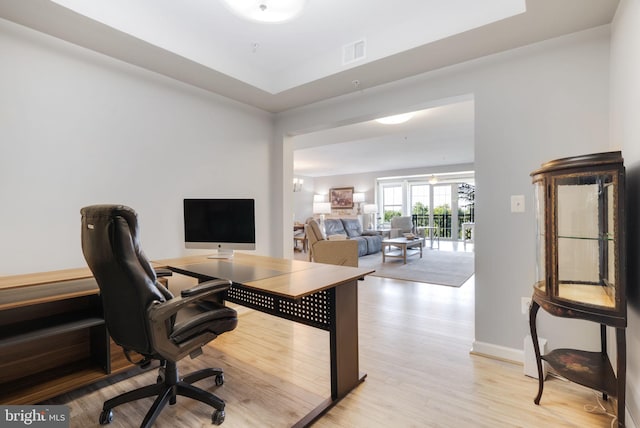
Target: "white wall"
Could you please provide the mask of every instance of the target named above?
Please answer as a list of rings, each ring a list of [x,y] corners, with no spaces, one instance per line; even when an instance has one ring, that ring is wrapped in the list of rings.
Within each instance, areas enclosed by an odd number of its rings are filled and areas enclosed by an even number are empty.
[[[627,359],[627,371],[626,406],[636,426],[640,426],[640,265],[640,252],[637,245],[640,240],[640,227],[637,222],[640,217],[640,36],[640,2],[636,0],[621,0],[612,26],[611,53],[611,149],[622,149],[627,173],[627,250],[628,279],[627,284],[628,298]],[[632,426],[629,420],[626,426]]]
[[[546,161],[561,157],[603,151],[608,149],[608,83],[609,27],[602,27],[451,67],[290,111],[277,115],[276,136],[284,136],[377,117],[387,112],[411,110],[442,99],[473,95],[475,102],[476,240],[476,334],[474,348],[496,355],[517,358],[521,357],[524,336],[529,332],[527,318],[520,313],[521,296],[531,296],[534,279],[534,215],[531,208],[533,192],[529,173]],[[598,328],[593,323],[556,319],[541,313],[538,324],[540,335],[548,339],[550,347],[588,347],[598,350]],[[526,195],[526,213],[510,214],[510,195]],[[292,144],[286,141],[279,156],[286,160]],[[284,162],[281,166],[285,175],[290,174],[291,166]]]
[[[303,178],[304,182],[301,191],[293,193],[292,198],[293,205],[292,210],[292,214],[293,220],[303,224],[306,219],[312,215],[312,211],[314,192],[314,187],[315,179],[312,177],[302,176],[298,176],[299,178]]]
[[[416,168],[396,170],[382,170],[365,173],[340,175],[321,177],[316,177],[314,181],[313,193],[324,195],[328,195],[330,189],[336,187],[354,187],[354,192],[361,192],[365,194],[365,201],[369,204],[377,203],[376,194],[376,184],[378,178],[420,175],[465,171],[472,171],[474,168],[473,164],[462,164],[460,165],[451,165],[432,167]]]
[[[96,203],[120,203],[132,206],[140,214],[143,247],[150,258],[174,257],[185,253],[182,226],[182,197],[240,196],[256,198],[258,253],[271,252],[270,192],[269,141],[273,128],[271,115],[239,104],[0,19],[0,197],[0,275],[4,275],[85,266],[80,247],[80,207]]]

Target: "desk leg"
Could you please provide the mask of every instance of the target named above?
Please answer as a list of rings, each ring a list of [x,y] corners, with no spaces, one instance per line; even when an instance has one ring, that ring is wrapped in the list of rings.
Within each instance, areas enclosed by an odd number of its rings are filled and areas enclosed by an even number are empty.
[[[353,281],[339,286],[335,288],[334,297],[335,319],[330,334],[331,376],[331,395],[334,400],[342,398],[346,395],[363,380],[365,375],[361,378],[359,374],[358,339],[358,314],[357,281]]]
[[[357,290],[358,280],[335,287],[330,294],[334,317],[331,324],[330,335],[331,397],[325,400],[307,415],[295,424],[292,428],[301,428],[310,426],[315,421],[328,411],[352,390],[366,379],[366,374],[359,374],[358,337],[358,307]]]

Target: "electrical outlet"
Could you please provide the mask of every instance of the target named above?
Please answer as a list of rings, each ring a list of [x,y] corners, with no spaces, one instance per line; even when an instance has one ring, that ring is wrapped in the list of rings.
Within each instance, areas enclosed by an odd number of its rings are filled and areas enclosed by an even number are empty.
[[[521,311],[523,315],[527,315],[529,313],[529,309],[531,304],[531,297],[522,297],[521,300]]]

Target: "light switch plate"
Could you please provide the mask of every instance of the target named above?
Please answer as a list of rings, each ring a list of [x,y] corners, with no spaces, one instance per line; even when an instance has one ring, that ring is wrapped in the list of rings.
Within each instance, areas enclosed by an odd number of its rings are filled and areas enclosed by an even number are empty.
[[[511,198],[511,212],[514,213],[520,213],[525,211],[525,200],[524,195],[512,195]]]

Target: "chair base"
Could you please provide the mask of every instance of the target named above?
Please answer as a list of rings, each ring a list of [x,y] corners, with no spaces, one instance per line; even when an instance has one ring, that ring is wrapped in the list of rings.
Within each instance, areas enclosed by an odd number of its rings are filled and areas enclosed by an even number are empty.
[[[99,418],[99,423],[104,426],[113,420],[112,409],[119,405],[140,399],[155,396],[157,397],[140,426],[145,428],[151,426],[167,403],[172,405],[176,403],[177,396],[184,396],[204,403],[216,409],[212,415],[212,421],[215,425],[219,425],[224,421],[225,415],[225,402],[215,395],[192,385],[192,383],[211,376],[216,376],[216,385],[221,386],[224,382],[223,369],[209,368],[197,371],[186,376],[182,379],[178,378],[176,362],[167,362],[165,367],[160,367],[158,383],[146,386],[124,393],[105,402]]]

